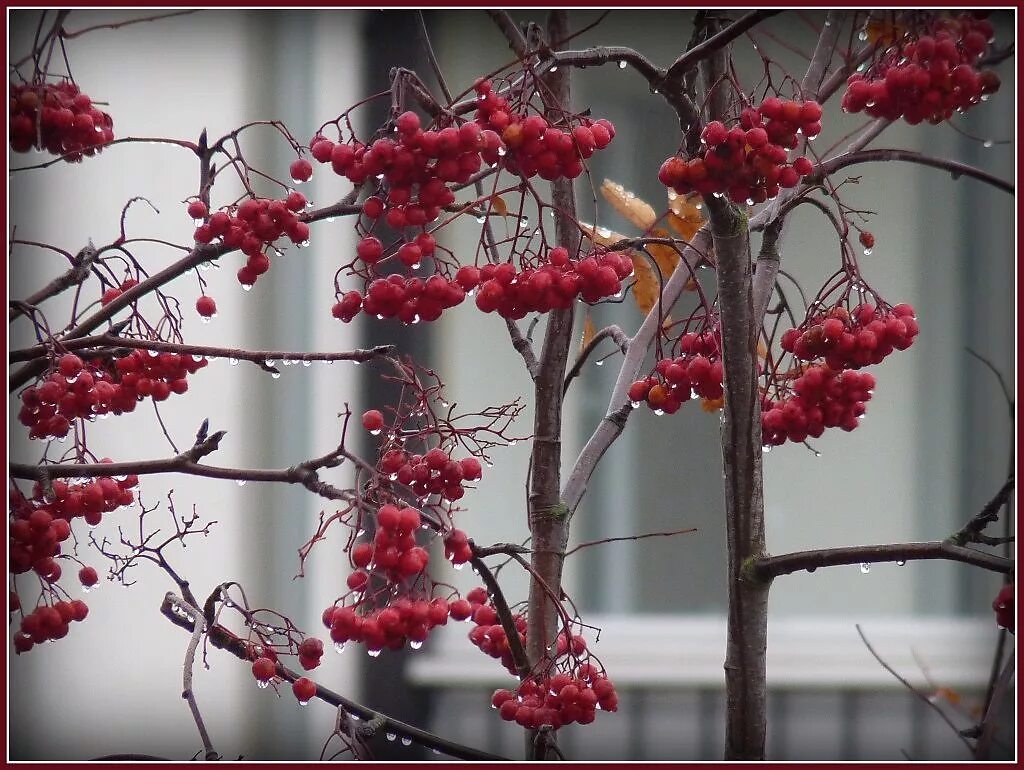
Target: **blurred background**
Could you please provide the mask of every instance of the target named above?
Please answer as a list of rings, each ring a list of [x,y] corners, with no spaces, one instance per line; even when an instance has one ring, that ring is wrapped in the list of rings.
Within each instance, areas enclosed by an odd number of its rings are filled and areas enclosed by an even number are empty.
[[[776,449],[764,458],[768,548],[772,553],[852,544],[942,539],[980,509],[1005,481],[1015,434],[998,381],[966,348],[986,358],[1015,387],[1014,200],[993,188],[915,164],[882,163],[850,167],[843,203],[870,214],[874,251],[858,257],[863,275],[890,303],[910,302],[923,330],[913,347],[874,369],[879,385],[860,429]],[[600,466],[573,524],[574,542],[693,527],[697,533],[585,548],[567,564],[567,590],[596,633],[589,636],[622,694],[619,714],[561,731],[571,759],[718,759],[723,745],[724,557],[718,417],[691,405],[668,418],[640,409]],[[1000,578],[955,563],[837,567],[778,579],[771,593],[768,756],[772,759],[966,759],[968,754],[951,728],[877,665],[856,634],[856,623],[887,661],[964,727],[976,720],[998,638],[990,607]],[[411,66],[436,93],[437,81],[426,62],[418,15],[407,11],[206,11],[118,29],[98,29],[66,43],[75,82],[114,116],[116,137],[216,138],[249,120],[280,118],[301,142],[365,95],[387,90],[391,67]],[[158,615],[161,598],[175,586],[158,570],[139,567],[132,588],[107,582],[88,596],[91,616],[57,644],[9,659],[9,758],[69,760],[131,751],[187,759],[202,746],[179,690],[187,635]],[[186,277],[170,287],[185,309],[188,342],[267,349],[343,350],[394,341],[443,375],[449,400],[472,410],[530,395],[530,381],[500,319],[463,305],[429,326],[337,321],[330,316],[333,274],[355,247],[352,227],[343,220],[315,225],[309,249],[289,248],[249,293],[236,282],[237,254],[203,274],[220,312],[206,325],[191,312],[199,285]],[[320,612],[343,592],[347,565],[340,531],[316,547],[299,581],[297,551],[313,531],[324,502],[299,489],[155,475],[142,480],[142,501],[164,513],[170,489],[177,507],[217,522],[210,536],[169,555],[203,598],[225,579],[242,582],[253,604],[279,609],[310,633],[321,632]],[[358,414],[386,401],[373,365],[289,366],[277,380],[252,365],[214,361],[160,411],[178,446],[189,445],[203,417],[229,434],[211,461],[223,466],[284,468],[334,448],[345,402]],[[133,196],[146,196],[159,212],[135,205],[127,216],[128,234],[188,243],[193,227],[182,202],[198,190],[198,165],[189,151],[165,145],[125,144],[86,161],[9,175],[9,234],[71,250],[115,239],[122,206]],[[371,658],[354,649],[327,653],[315,677],[336,691],[470,745],[519,756],[521,733],[488,711],[489,692],[511,681],[499,666],[470,647],[462,624],[439,629],[423,650]],[[577,186],[582,218],[628,234],[635,232],[594,191],[609,177],[660,209],[666,204],[656,171],[680,141],[673,113],[634,71],[609,65],[573,73],[573,109],[611,119],[618,131],[611,151],[597,154]],[[248,666],[212,649],[194,687],[215,746],[227,759],[317,759],[336,717],[322,702],[299,709],[289,691],[257,690]],[[940,127],[892,125],[871,146],[908,148],[967,162],[1008,179],[1016,165],[1013,59],[997,68],[1003,88],[992,100]],[[493,452],[494,466],[464,499],[461,526],[481,544],[525,538],[526,442]],[[444,78],[456,94],[514,58],[485,13],[459,10],[424,13]],[[678,55],[692,31],[693,11],[572,11],[571,27],[586,30],[571,45],[627,45],[664,67]],[[783,12],[734,44],[740,82],[755,82],[764,71],[754,45],[800,80],[824,13]],[[813,207],[799,207],[789,219],[782,264],[810,297],[839,264],[834,231]],[[604,413],[618,367],[614,356],[600,367],[589,362],[567,397],[565,462],[570,464]],[[138,412],[90,426],[90,449],[118,460],[172,454],[151,410]],[[8,256],[10,298],[27,296],[63,268],[54,253],[18,246]],[[294,155],[278,134],[257,128],[242,137],[247,158],[280,177]],[[815,149],[820,153],[863,122],[829,102]],[[40,12],[9,13],[10,62],[30,51]],[[350,185],[320,167],[302,191],[319,206],[341,198]],[[615,322],[632,334],[642,317],[630,301],[591,309],[596,328]],[[73,11],[65,27],[72,30],[138,18],[140,12]],[[7,438],[11,458],[30,462],[42,452],[14,422]],[[381,759],[439,758],[379,737],[373,748]],[[445,229],[445,247],[469,251],[478,237],[472,222]],[[152,273],[176,257],[170,249],[150,243],[135,254]],[[365,135],[385,118],[386,105],[378,99],[356,115]],[[59,297],[43,307],[56,326],[66,322],[71,298]],[[1014,17],[995,13],[998,46],[1014,39]],[[24,318],[9,329],[12,348],[35,342]],[[525,599],[526,579],[504,570],[510,601]],[[115,537],[130,513],[109,515],[100,530]],[[468,570],[442,578],[464,589],[476,584]],[[12,168],[39,162],[43,156],[8,154]],[[342,486],[350,482],[343,467],[324,475]],[[518,423],[518,436],[530,434],[530,411]],[[214,188],[221,205],[237,193]],[[102,558],[80,552],[103,573]]]

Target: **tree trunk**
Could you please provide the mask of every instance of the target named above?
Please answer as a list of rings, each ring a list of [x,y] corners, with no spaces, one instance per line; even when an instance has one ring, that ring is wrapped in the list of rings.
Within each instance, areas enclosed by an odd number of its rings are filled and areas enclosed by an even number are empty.
[[[728,616],[725,670],[727,718],[725,760],[764,760],[766,727],[766,665],[767,610],[769,585],[745,576],[744,563],[765,553],[762,471],[762,441],[756,348],[759,323],[753,308],[751,258],[748,220],[723,198],[706,197],[716,257],[724,375],[724,400],[721,438],[724,470],[727,553]],[[703,65],[709,119],[723,119],[727,113],[731,86],[726,78],[726,48],[709,57]],[[708,17],[707,34],[712,35],[720,29],[720,21]]]
[[[549,666],[548,655],[559,629],[556,599],[561,595],[562,570],[569,525],[567,511],[560,498],[562,386],[572,334],[573,308],[549,313],[535,384],[535,411],[529,498],[529,522],[532,539],[531,563],[534,573],[530,586],[528,609],[527,652],[532,671],[543,674]],[[556,210],[555,227],[557,243],[575,255],[581,238],[575,220],[575,201],[572,180],[560,179],[552,183],[552,202]],[[552,107],[570,110],[570,70],[566,66],[546,75],[545,82],[552,97]],[[558,758],[553,731],[527,731],[527,759],[549,760]],[[553,43],[568,36],[567,12],[553,10],[548,17],[547,40]],[[556,116],[560,110],[555,108],[549,113]]]

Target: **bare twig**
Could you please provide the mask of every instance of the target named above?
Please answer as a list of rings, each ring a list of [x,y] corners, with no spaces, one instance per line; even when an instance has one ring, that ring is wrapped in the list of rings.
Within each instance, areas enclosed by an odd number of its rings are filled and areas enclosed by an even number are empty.
[[[878,149],[860,150],[846,153],[823,162],[805,181],[812,184],[821,181],[824,177],[834,173],[840,169],[858,163],[881,161],[904,161],[948,171],[955,180],[964,175],[979,180],[1011,195],[1015,193],[1014,184],[968,164],[909,150],[876,148]]]
[[[571,382],[579,373],[589,357],[600,343],[607,338],[612,338],[624,355],[628,352],[629,344],[629,339],[618,325],[612,325],[599,330],[582,350],[564,379],[563,394],[567,391]]]
[[[940,716],[973,755],[973,748],[967,739],[962,736],[956,726],[944,711],[925,694],[919,691],[885,661],[870,644],[858,623],[855,627],[859,636],[868,650],[878,663],[912,693]]]

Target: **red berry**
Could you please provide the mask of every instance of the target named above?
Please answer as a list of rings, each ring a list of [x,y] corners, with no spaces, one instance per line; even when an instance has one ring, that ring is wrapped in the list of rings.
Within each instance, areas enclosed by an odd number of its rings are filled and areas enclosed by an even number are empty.
[[[298,702],[303,705],[309,702],[316,694],[316,684],[311,680],[305,677],[301,677],[296,679],[292,686],[293,692]]]
[[[299,158],[292,162],[289,169],[291,177],[296,183],[306,182],[311,178],[313,169],[310,161],[304,158]]]
[[[256,659],[252,665],[252,671],[255,678],[260,681],[264,682],[268,681],[274,677],[276,672],[276,666],[273,660],[267,657],[261,657]]]
[[[197,220],[206,218],[208,211],[207,205],[202,200],[194,200],[188,204],[187,211],[190,217]]]
[[[76,355],[69,353],[61,357],[58,364],[58,370],[64,377],[69,378],[76,377],[83,368],[83,361]]]
[[[380,240],[374,236],[368,236],[359,241],[357,248],[357,254],[360,259],[369,264],[375,263],[380,258],[383,251],[383,246]]]
[[[872,233],[868,231],[861,231],[859,236],[859,240],[862,245],[867,249],[873,248],[875,241],[875,239]]]
[[[84,587],[91,587],[97,584],[98,580],[98,575],[96,569],[90,566],[85,566],[79,572],[79,580]]]
[[[203,295],[197,299],[196,305],[196,309],[199,314],[204,317],[209,318],[215,315],[217,311],[215,300],[211,297],[207,295]]]
[[[414,134],[420,129],[421,123],[419,116],[415,112],[407,111],[399,115],[396,121],[396,126],[401,134],[410,135]]]
[[[379,410],[367,410],[362,416],[362,422],[365,429],[370,432],[375,434],[382,430],[384,423],[384,418],[382,414]]]

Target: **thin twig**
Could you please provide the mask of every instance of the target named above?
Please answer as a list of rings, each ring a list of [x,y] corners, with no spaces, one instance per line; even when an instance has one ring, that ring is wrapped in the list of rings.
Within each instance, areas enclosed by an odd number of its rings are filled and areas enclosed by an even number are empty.
[[[638,535],[605,538],[598,540],[590,541],[579,544],[565,552],[566,557],[584,548],[613,542],[624,541],[632,541],[655,537],[666,537],[675,536],[681,534],[688,534],[697,532],[697,528],[689,528],[680,530],[646,533]]]
[[[855,624],[856,630],[867,649],[880,665],[901,683],[906,688],[940,716],[972,754],[974,750],[969,741],[960,734],[959,730],[944,711],[925,694],[920,692],[885,661],[876,651],[866,638],[859,624]]]

